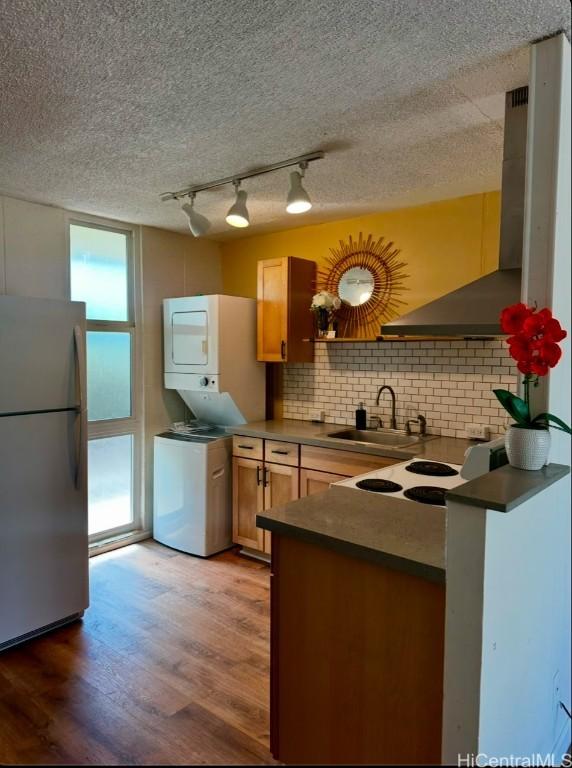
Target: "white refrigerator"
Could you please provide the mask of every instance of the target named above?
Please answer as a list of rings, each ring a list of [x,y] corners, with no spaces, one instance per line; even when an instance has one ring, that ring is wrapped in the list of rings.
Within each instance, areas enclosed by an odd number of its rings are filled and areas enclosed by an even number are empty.
[[[85,374],[85,303],[10,296],[0,296],[0,650],[79,617],[88,606],[88,579],[86,387]]]

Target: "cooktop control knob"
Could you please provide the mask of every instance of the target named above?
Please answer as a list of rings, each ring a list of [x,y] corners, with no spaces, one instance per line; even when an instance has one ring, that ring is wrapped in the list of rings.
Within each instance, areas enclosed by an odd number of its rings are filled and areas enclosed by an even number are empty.
[[[200,386],[204,387],[208,386],[209,381],[207,377],[201,377],[199,381]]]

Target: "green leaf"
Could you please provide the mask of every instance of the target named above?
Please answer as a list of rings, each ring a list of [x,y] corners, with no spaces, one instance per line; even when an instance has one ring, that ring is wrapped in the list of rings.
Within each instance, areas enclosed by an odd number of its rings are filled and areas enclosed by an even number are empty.
[[[509,414],[517,423],[525,425],[530,424],[530,417],[529,408],[526,402],[521,398],[515,395],[511,392],[507,390],[495,389],[493,392],[501,404]]]
[[[538,415],[533,419],[532,423],[543,422],[547,423],[549,427],[551,421],[555,428],[565,432],[572,435],[572,430],[567,424],[557,417],[549,413],[543,413]]]

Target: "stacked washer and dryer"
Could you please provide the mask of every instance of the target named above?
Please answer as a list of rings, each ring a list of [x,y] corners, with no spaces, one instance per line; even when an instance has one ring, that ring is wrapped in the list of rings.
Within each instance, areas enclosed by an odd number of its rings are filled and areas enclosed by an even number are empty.
[[[256,361],[256,300],[222,295],[165,299],[163,304],[164,340],[164,381],[166,389],[176,389],[196,419],[192,424],[177,427],[154,438],[154,473],[153,536],[159,542],[189,554],[208,556],[232,546],[232,490],[231,453],[232,439],[225,428],[265,418],[265,364]]]

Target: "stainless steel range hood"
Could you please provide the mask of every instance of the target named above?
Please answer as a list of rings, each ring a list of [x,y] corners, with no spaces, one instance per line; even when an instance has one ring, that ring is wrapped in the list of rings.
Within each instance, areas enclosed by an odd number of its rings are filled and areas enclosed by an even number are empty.
[[[499,269],[411,312],[383,325],[380,332],[384,336],[493,336],[502,334],[499,321],[500,313],[503,307],[520,301],[521,291],[523,230],[528,90],[527,86],[506,93],[502,183]]]

